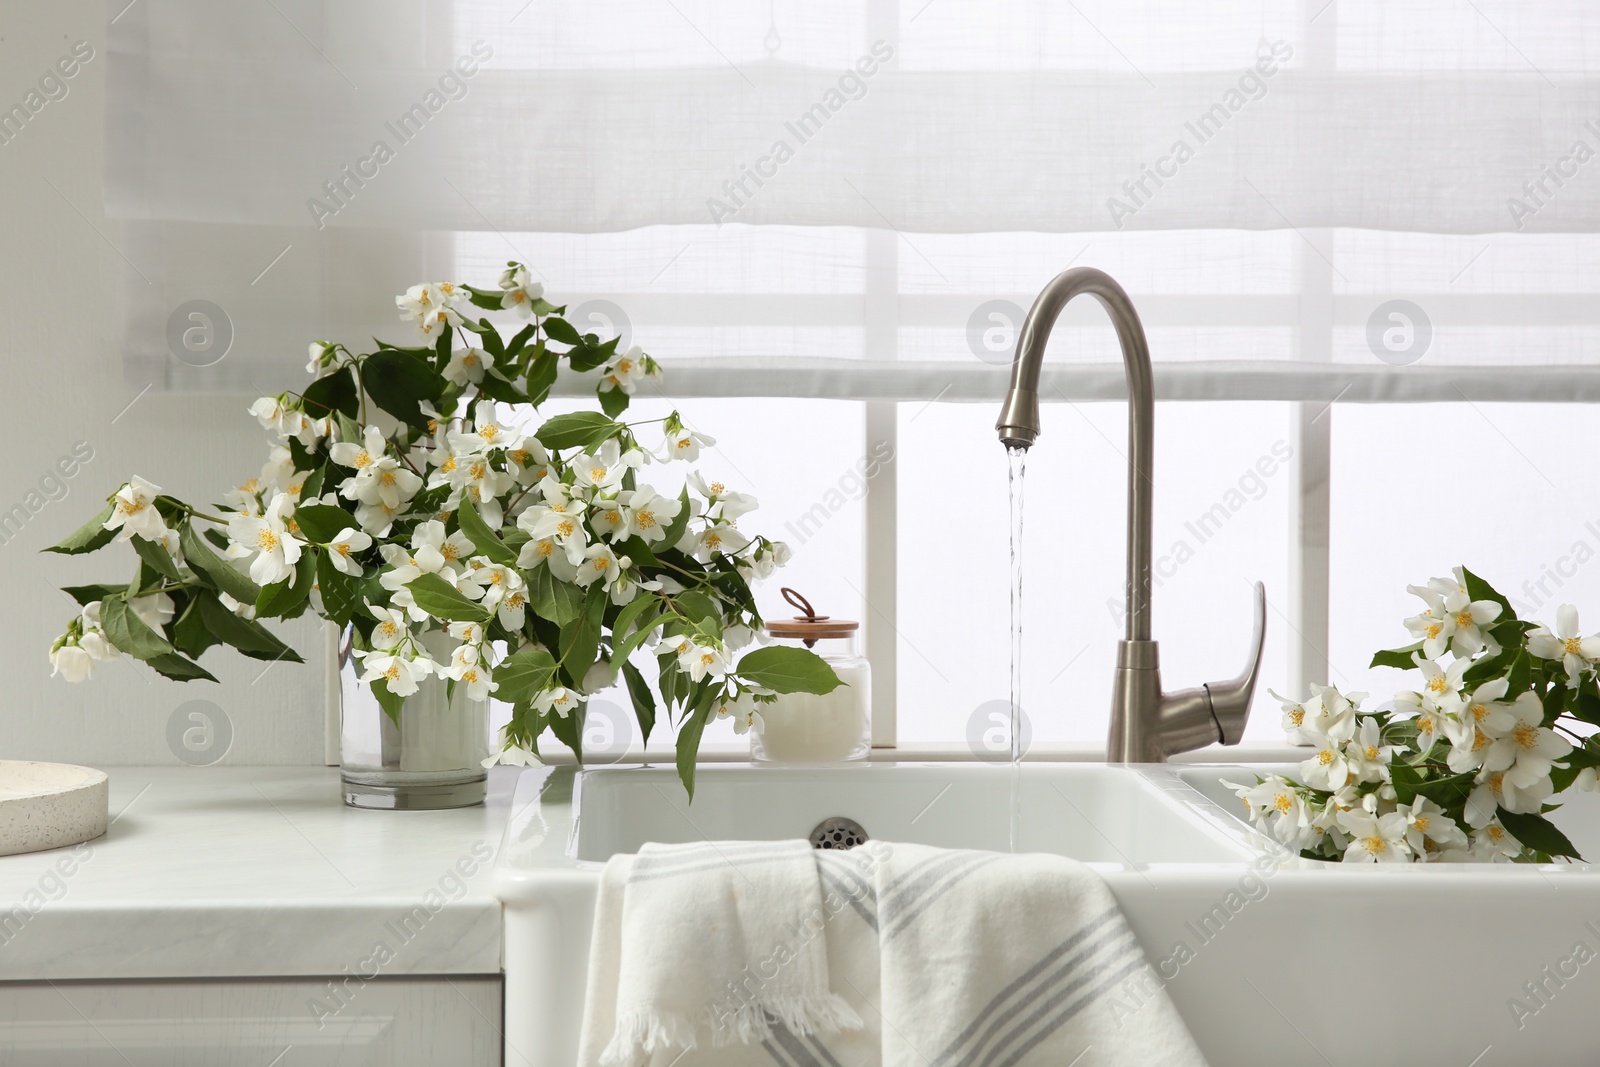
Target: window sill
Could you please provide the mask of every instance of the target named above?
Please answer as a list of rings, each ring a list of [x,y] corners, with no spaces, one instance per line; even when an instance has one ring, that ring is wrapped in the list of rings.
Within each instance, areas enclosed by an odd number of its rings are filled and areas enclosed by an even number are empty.
[[[1299,763],[1305,756],[1307,749],[1280,743],[1247,742],[1234,746],[1215,745],[1173,757],[1172,763],[1233,763],[1248,764]],[[958,742],[911,742],[892,748],[875,748],[870,756],[871,762],[976,762],[977,758],[966,744]],[[1105,746],[1094,743],[1058,742],[1036,744],[1024,757],[1024,762],[1098,762],[1104,760]],[[703,745],[699,754],[700,763],[735,763],[749,761],[749,750],[745,745],[724,743]],[[675,751],[664,746],[652,746],[644,752],[631,752],[607,765],[670,764],[675,761]],[[571,754],[564,751],[550,753],[545,762],[551,765],[569,765],[575,762]]]

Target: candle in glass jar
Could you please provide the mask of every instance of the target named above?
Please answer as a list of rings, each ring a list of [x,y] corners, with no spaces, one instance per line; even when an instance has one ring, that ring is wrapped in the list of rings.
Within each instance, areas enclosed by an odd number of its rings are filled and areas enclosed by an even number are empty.
[[[760,705],[763,729],[751,735],[751,758],[757,762],[824,763],[866,759],[871,750],[871,675],[869,662],[857,652],[855,643],[859,623],[817,615],[803,597],[789,589],[782,590],[786,599],[806,614],[793,619],[769,622],[768,633],[777,641],[804,645],[819,656],[834,670],[842,684],[826,694],[781,693],[774,702]]]

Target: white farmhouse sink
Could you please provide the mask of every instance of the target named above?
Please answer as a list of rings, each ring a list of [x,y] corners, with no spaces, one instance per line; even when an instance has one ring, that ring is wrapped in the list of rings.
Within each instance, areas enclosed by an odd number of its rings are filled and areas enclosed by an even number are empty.
[[[1600,868],[1586,865],[1361,867],[1271,857],[1221,781],[1274,769],[1208,765],[1127,767],[1035,763],[1021,768],[1019,848],[1073,855],[1103,875],[1201,1048],[1217,1067],[1296,1064],[1591,1064],[1600,1059],[1600,1030],[1592,1022],[1600,997]],[[603,860],[647,842],[806,837],[820,820],[843,815],[877,838],[953,847],[1006,850],[1009,836],[1010,768],[963,764],[876,764],[810,770],[739,766],[702,766],[694,804],[687,804],[671,769],[529,770],[520,781],[494,877],[504,914],[507,1067],[570,1067],[575,1059],[595,894]],[[1584,808],[1556,816],[1576,843],[1600,857],[1600,798],[1585,798]],[[1137,975],[1117,991],[1126,1009],[1138,1008]],[[1595,955],[1588,965],[1570,962],[1580,941]],[[1519,1021],[1509,1006],[1514,997],[1528,1005]],[[1524,986],[1544,982],[1541,1003]]]
[[[636,851],[644,842],[805,838],[826,818],[854,819],[872,838],[958,848],[1008,848],[1012,773],[1009,767],[967,764],[863,764],[811,769],[703,765],[691,805],[671,768],[608,768],[584,772],[532,770],[521,777],[496,872],[496,891],[505,904],[506,1058],[507,1067],[569,1067],[575,1060],[595,895],[601,866],[613,854]],[[1252,853],[1244,838],[1217,828],[1212,813],[1173,799],[1135,772],[1091,764],[1032,764],[1019,773],[1019,848],[1065,854],[1090,863],[1110,880],[1144,881],[1155,870],[1239,872]],[[1141,931],[1141,916],[1130,908],[1129,922]],[[1144,896],[1140,908],[1160,903]]]

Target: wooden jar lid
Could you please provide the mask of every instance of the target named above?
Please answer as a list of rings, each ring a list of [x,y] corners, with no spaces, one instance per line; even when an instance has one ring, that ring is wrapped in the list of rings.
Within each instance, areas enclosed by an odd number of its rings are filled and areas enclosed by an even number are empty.
[[[816,614],[809,602],[795,590],[783,586],[780,591],[787,602],[806,614],[786,620],[769,620],[765,627],[772,636],[803,639],[809,645],[817,639],[846,637],[859,629],[859,623],[851,620],[838,619]]]

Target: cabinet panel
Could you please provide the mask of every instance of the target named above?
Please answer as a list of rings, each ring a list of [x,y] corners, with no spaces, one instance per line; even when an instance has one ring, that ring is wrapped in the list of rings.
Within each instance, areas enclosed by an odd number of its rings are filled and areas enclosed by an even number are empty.
[[[501,1063],[502,985],[500,977],[412,978],[362,978],[346,975],[331,979],[0,983],[0,1063],[10,1067],[184,1067],[432,1067],[440,1063],[473,1067],[496,1067]]]

